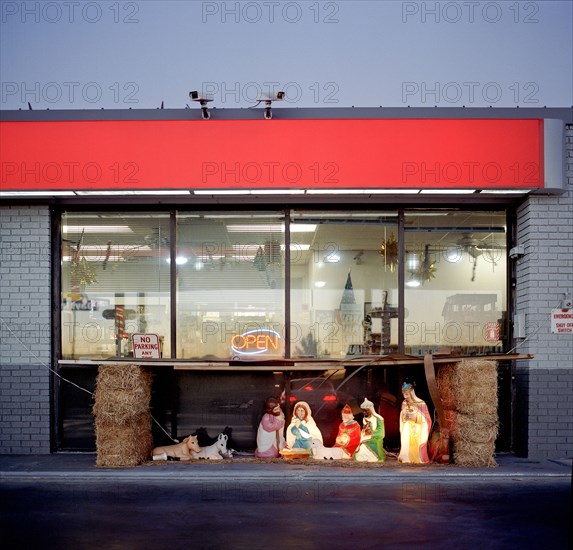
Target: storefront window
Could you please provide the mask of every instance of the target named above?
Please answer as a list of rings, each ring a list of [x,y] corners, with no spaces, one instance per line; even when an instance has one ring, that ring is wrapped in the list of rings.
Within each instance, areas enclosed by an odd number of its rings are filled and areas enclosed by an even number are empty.
[[[446,348],[466,354],[501,352],[507,307],[506,284],[506,225],[505,212],[465,212],[444,210],[407,212],[405,216],[405,352],[418,355]]]
[[[400,352],[418,355],[447,348],[466,354],[502,352],[506,321],[506,211],[412,210],[404,212],[404,263],[400,267],[398,211],[328,211],[296,210],[283,212],[176,212],[175,270],[171,270],[170,213],[66,213],[62,214],[61,311],[62,359],[129,357],[133,355],[133,333],[157,335],[163,358],[171,358],[171,322],[176,324],[176,358],[196,360],[303,358],[340,359],[365,355],[383,355]],[[404,271],[404,304],[399,304],[399,267]],[[403,332],[398,330],[401,306],[404,314]],[[174,298],[177,305],[173,320],[170,306]]]
[[[78,212],[61,214],[61,358],[81,361],[134,356],[132,334],[156,335],[161,342],[162,357],[202,361],[297,359],[342,359],[403,353],[419,356],[441,350],[470,355],[503,351],[507,315],[506,212],[444,209],[395,211],[297,210],[283,212],[180,212],[158,213]],[[244,449],[254,448],[262,401],[269,395],[283,395],[290,405],[301,399],[310,404],[328,447],[334,444],[342,406],[367,394],[391,395],[403,376],[395,369],[364,369],[348,383],[349,370],[364,360],[327,371],[307,371],[289,377],[279,372],[248,374],[210,372],[203,362],[202,372],[178,371],[155,380],[155,412],[180,433],[190,433],[202,425],[212,434],[228,425],[233,428],[235,441]],[[60,445],[69,449],[93,449],[93,420],[89,403],[69,396],[64,388],[59,396]],[[63,364],[72,380],[95,384],[95,371]],[[380,407],[389,419],[394,412],[393,399],[380,397]],[[398,442],[397,416],[387,427],[387,441]]]
[[[277,213],[253,214],[179,213],[177,220],[177,356],[191,359],[275,358],[284,356],[285,312],[284,304],[285,242],[285,228],[284,215]]]
[[[398,349],[397,319],[398,315],[398,216],[396,212],[323,212],[297,211],[292,213],[291,234],[291,353],[292,357],[332,358],[337,359],[360,355],[392,353]]]
[[[170,357],[170,311],[169,214],[69,213],[64,213],[62,219],[61,301],[62,359],[125,357],[133,355],[131,334],[136,333],[156,334],[161,344],[163,357]]]

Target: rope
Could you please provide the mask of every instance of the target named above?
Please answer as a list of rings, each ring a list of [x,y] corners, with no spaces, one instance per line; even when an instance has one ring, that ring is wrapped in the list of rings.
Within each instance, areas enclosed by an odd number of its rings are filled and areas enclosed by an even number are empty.
[[[25,351],[31,355],[38,363],[40,365],[55,375],[61,380],[94,397],[94,393],[70,380],[63,376],[54,369],[39,358],[37,354],[32,351],[11,328],[5,320],[0,316],[0,321],[6,328],[11,335],[15,338]],[[171,441],[178,443],[179,441],[173,438],[154,417],[150,415],[155,424],[167,435]]]

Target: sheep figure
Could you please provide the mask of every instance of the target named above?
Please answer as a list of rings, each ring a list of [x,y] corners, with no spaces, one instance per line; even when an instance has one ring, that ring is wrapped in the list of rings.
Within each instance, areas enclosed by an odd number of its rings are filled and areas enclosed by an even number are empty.
[[[201,449],[198,443],[197,436],[189,436],[179,443],[174,445],[164,446],[153,448],[152,455],[153,460],[166,460],[170,457],[185,461],[189,460],[194,457],[194,453],[199,452]]]
[[[220,433],[218,437],[216,442],[209,446],[200,448],[198,452],[193,451],[193,458],[199,459],[216,460],[221,460],[225,457],[229,457],[229,453],[227,447],[228,436],[226,434]]]
[[[319,460],[334,460],[349,459],[349,456],[344,452],[342,448],[338,447],[334,447],[330,448],[325,447],[321,441],[317,439],[313,439],[311,443],[311,447],[312,457]]]

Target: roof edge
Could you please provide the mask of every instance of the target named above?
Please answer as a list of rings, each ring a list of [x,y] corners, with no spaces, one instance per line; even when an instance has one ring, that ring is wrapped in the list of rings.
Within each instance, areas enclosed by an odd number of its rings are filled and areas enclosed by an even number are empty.
[[[528,119],[532,118],[547,119],[560,119],[566,124],[573,124],[573,107],[556,108],[538,107],[533,108],[471,107],[376,107],[289,108],[273,107],[273,120],[320,119],[485,119]],[[157,109],[104,109],[66,110],[0,110],[0,122],[52,121],[169,120],[202,120],[200,109]],[[263,118],[263,109],[210,108],[211,120],[257,120]]]

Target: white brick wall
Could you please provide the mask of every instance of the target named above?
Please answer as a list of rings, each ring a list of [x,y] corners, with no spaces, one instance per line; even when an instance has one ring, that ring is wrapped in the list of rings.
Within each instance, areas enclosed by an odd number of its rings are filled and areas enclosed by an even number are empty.
[[[48,207],[0,207],[0,395],[0,454],[13,454],[48,453],[50,449],[50,373],[47,367],[50,363],[50,317],[51,313],[50,266],[50,216]]]
[[[566,193],[558,196],[530,196],[517,211],[517,241],[525,246],[525,256],[516,262],[516,313],[525,315],[527,340],[516,349],[520,352],[534,354],[533,360],[519,362],[517,368],[517,414],[523,416],[515,420],[521,427],[519,437],[527,439],[516,443],[532,458],[560,458],[573,456],[573,337],[569,334],[551,334],[550,311],[559,307],[564,296],[573,294],[573,126],[567,126],[566,133],[567,164],[566,169]]]

